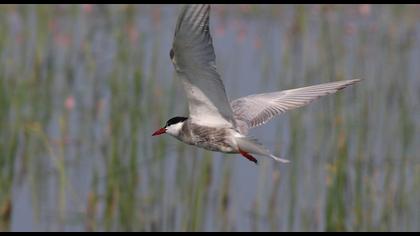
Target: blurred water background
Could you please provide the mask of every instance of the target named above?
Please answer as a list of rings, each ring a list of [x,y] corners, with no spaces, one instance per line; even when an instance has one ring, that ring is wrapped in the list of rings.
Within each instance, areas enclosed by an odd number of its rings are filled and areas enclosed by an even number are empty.
[[[276,153],[292,160],[286,165],[259,157],[259,166],[238,155],[214,153],[186,145],[168,136],[151,137],[152,132],[163,125],[170,117],[187,114],[186,98],[176,77],[169,56],[179,5],[1,5],[0,10],[0,231],[275,231],[420,231],[420,225],[420,6],[414,5],[213,5],[210,21],[218,67],[230,99],[254,93],[274,91],[339,80],[363,78],[362,82],[296,110],[289,112],[250,133]]]

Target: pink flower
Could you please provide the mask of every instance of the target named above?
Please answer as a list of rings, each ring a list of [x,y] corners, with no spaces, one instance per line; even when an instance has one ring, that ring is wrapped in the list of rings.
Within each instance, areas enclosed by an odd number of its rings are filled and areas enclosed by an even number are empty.
[[[70,45],[71,41],[71,39],[69,35],[61,33],[56,33],[54,36],[54,40],[57,44],[58,45],[64,47],[66,47]]]
[[[370,15],[371,9],[371,8],[370,4],[363,4],[359,5],[359,6],[358,10],[361,15],[366,16]]]
[[[239,4],[239,8],[242,12],[246,13],[250,12],[251,8],[252,7],[248,4]]]
[[[237,34],[237,42],[241,43],[245,40],[246,36],[247,33],[245,28],[241,28],[241,30],[240,28]]]
[[[160,25],[161,19],[161,15],[160,8],[156,7],[155,6],[152,10],[152,19],[154,27],[159,27]]]
[[[75,105],[75,100],[73,96],[71,95],[67,97],[65,101],[65,108],[70,111],[73,110],[73,109]]]
[[[85,13],[91,13],[92,11],[92,7],[93,9],[92,4],[82,4],[82,8]]]
[[[127,27],[128,35],[129,39],[131,43],[136,43],[139,37],[139,33],[137,29],[133,26],[131,25]]]

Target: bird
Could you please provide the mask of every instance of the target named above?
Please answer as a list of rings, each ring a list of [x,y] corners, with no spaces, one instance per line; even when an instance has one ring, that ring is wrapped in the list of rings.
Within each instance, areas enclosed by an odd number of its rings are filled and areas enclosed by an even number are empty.
[[[249,95],[229,102],[222,79],[216,68],[216,58],[209,26],[210,14],[210,4],[193,4],[183,6],[177,19],[173,41],[169,54],[177,76],[182,83],[187,98],[189,115],[173,117],[166,122],[165,126],[154,132],[152,136],[168,134],[185,143],[212,151],[233,154],[240,154],[257,165],[258,161],[253,155],[258,155],[271,158],[278,162],[285,163],[290,162],[290,160],[276,156],[255,138],[248,135],[249,130],[266,123],[276,116],[290,110],[304,106],[318,98],[338,91],[348,86],[360,81],[360,79],[346,80],[332,82],[287,90]]]

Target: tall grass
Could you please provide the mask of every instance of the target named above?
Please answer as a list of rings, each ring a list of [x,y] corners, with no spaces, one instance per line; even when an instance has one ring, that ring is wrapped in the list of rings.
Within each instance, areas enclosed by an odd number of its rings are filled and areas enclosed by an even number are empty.
[[[420,58],[418,6],[362,5],[286,5],[272,6],[246,5],[236,6],[214,5],[212,9],[211,27],[217,58],[217,67],[225,83],[229,98],[234,98],[252,93],[292,88],[337,80],[363,78],[362,82],[297,110],[285,114],[251,133],[276,152],[291,160],[291,164],[283,166],[261,157],[257,166],[238,155],[213,153],[183,144],[170,137],[151,137],[152,132],[174,116],[187,114],[186,99],[176,77],[168,55],[179,7],[175,5],[89,5],[6,5],[0,7],[0,231],[38,230],[95,231],[396,231],[418,231],[420,219],[420,168],[418,154],[420,145],[419,80],[418,66]]]

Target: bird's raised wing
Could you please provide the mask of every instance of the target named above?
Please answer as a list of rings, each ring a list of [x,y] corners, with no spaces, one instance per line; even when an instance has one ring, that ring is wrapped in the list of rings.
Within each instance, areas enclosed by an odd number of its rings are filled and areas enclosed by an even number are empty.
[[[242,132],[246,133],[248,129],[258,126],[267,122],[275,116],[295,108],[301,107],[322,96],[334,93],[343,88],[359,81],[359,79],[350,80],[326,83],[317,85],[282,91],[268,93],[256,94],[240,98],[233,101],[231,103],[235,118]]]
[[[227,98],[223,83],[216,69],[215,60],[215,54],[209,29],[209,21],[210,5],[188,5],[183,7],[179,16],[176,26],[175,34],[172,48],[170,52],[170,56],[176,70],[178,77],[182,80],[187,97],[189,106],[189,116],[194,123],[206,126],[229,127],[234,126],[233,112]]]

